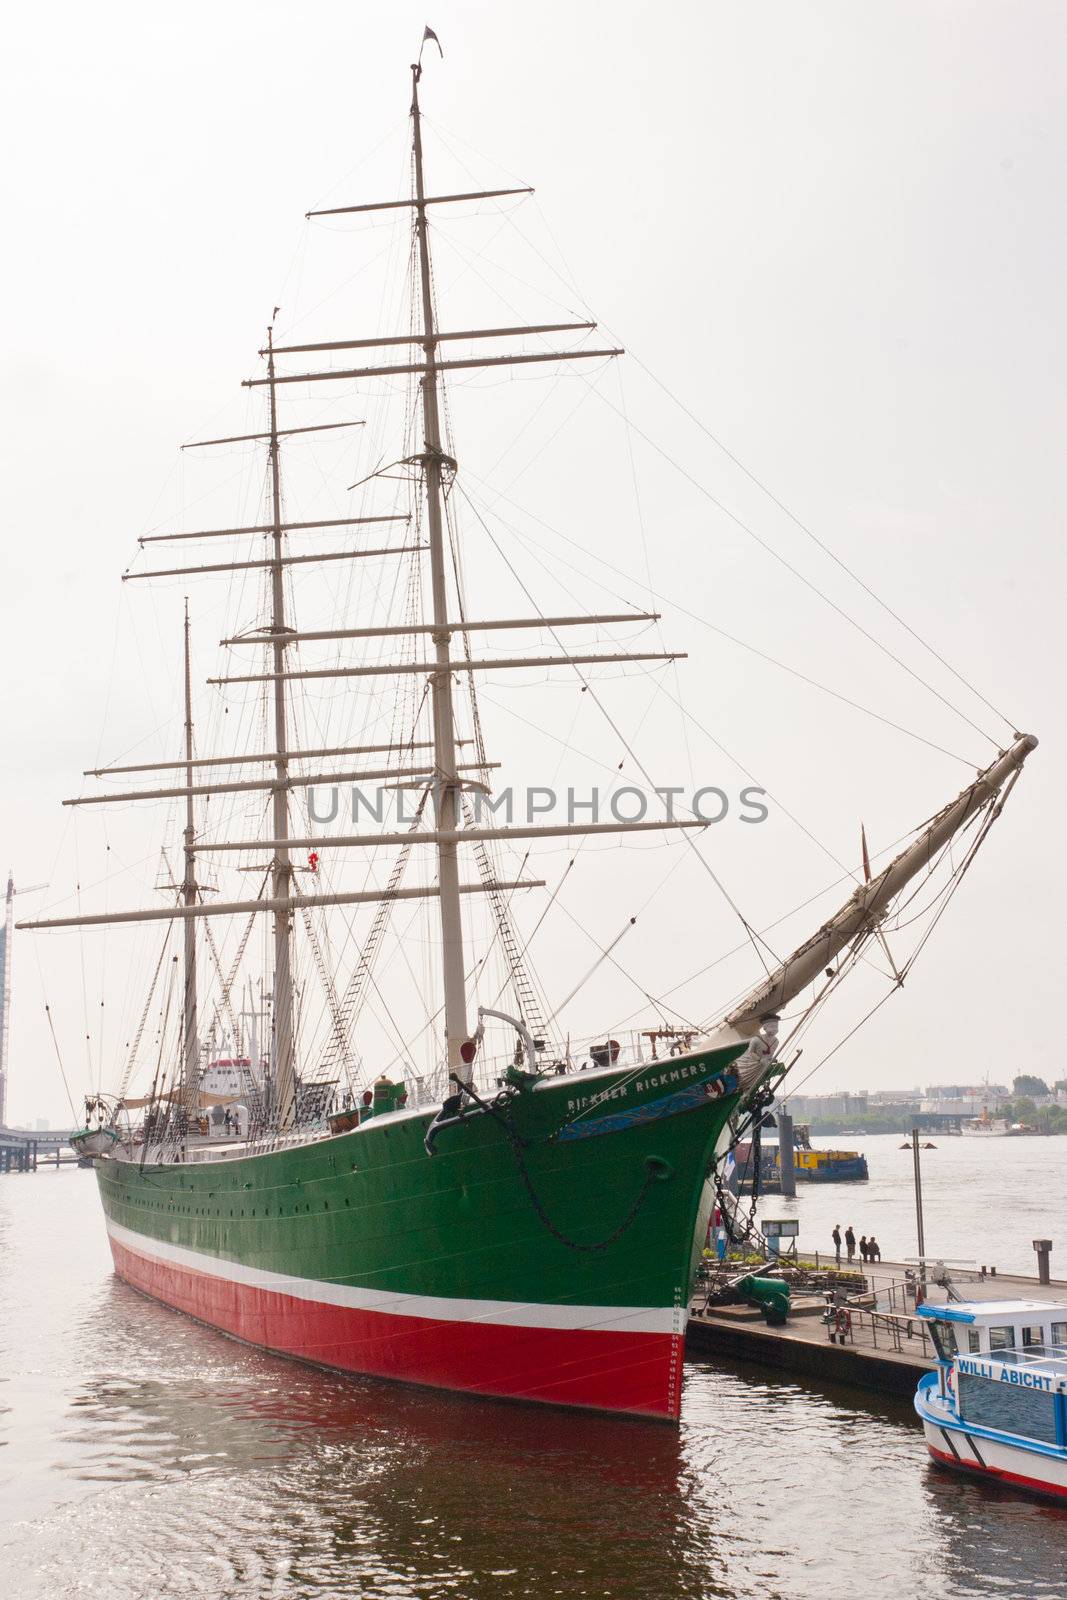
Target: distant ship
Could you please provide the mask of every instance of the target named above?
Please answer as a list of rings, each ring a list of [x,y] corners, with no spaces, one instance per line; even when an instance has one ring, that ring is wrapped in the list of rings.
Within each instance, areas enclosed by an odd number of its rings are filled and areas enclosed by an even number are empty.
[[[898,897],[968,827],[973,849],[1037,740],[1020,734],[875,876],[868,871],[839,910],[783,961],[752,936],[763,974],[722,1016],[674,1036],[657,1056],[661,1026],[627,1043],[604,1033],[580,1042],[544,1013],[509,909],[514,896],[545,885],[495,866],[497,848],[549,837],[608,836],[703,826],[699,821],[476,824],[471,799],[491,791],[475,677],[523,666],[585,671],[599,662],[673,662],[677,652],[563,649],[561,632],[655,622],[630,606],[600,614],[547,615],[532,603],[522,616],[482,620],[477,567],[465,571],[455,496],[462,481],[445,408],[445,380],[453,370],[617,355],[615,350],[543,348],[545,334],[588,333],[593,323],[440,331],[428,217],[438,207],[524,191],[426,193],[418,63],[412,70],[410,198],[335,208],[334,213],[408,212],[412,219],[409,329],[284,347],[265,339],[265,430],[201,443],[265,445],[265,512],[254,525],[146,538],[249,539],[254,559],[163,570],[166,576],[240,572],[228,650],[258,650],[258,670],[214,683],[262,686],[264,739],[203,757],[194,751],[188,614],[185,623],[185,746],[166,787],[102,796],[115,802],[170,796],[185,805],[184,874],[170,905],[28,923],[43,928],[137,921],[181,925],[183,947],[169,1037],[147,1096],[93,1097],[81,1147],[92,1153],[116,1272],[135,1288],[249,1343],[331,1368],[459,1391],[677,1420],[688,1300],[724,1154],[763,1113],[780,1076],[779,1015],[808,1016],[877,940]],[[324,379],[382,388],[395,376],[410,384],[409,425],[367,480],[403,500],[403,510],[311,521],[282,498],[282,441],[346,422],[280,426],[279,396]],[[400,1039],[426,1027],[440,1052],[431,1073],[359,1059],[350,1044],[390,917],[397,906],[432,908],[437,930],[407,947],[426,982],[426,1015],[399,1019]],[[272,929],[270,1039],[262,1075],[249,1054],[214,1059],[203,1075],[197,978],[208,972],[219,1011],[232,1005],[233,972],[214,947],[198,966],[198,931],[218,919],[234,933],[266,916]],[[418,788],[422,798],[409,826],[328,837],[293,828],[293,795],[311,786],[362,779]],[[301,632],[287,582],[295,564],[368,558],[402,562],[384,588],[393,612],[374,622],[347,614],[341,585],[331,628]],[[313,679],[351,696],[353,731],[375,711],[379,742],[318,749],[298,741],[300,694]],[[239,791],[263,796],[262,835],[232,839],[197,811],[201,799]],[[296,942],[327,997],[328,1042],[311,1054],[297,1025]],[[278,371],[292,356],[378,347],[399,348],[401,359],[311,373]],[[204,1111],[261,1089],[262,1106],[235,1140],[203,1134]],[[197,870],[206,854],[215,874],[236,858],[264,879],[261,894],[204,892]],[[532,629],[554,641],[549,654],[482,655],[485,632]],[[326,934],[335,907],[371,906],[374,918],[354,955]],[[333,528],[343,550],[291,554],[290,533]],[[402,543],[366,548],[360,522],[405,524]],[[543,341],[512,355],[452,354],[511,336]],[[505,971],[507,1009],[482,972],[491,951]],[[472,934],[464,909],[482,900],[492,931]],[[377,766],[332,771],[323,761],[377,756]],[[680,895],[706,897],[710,885],[702,864]],[[315,648],[348,644],[357,657],[317,661]],[[372,849],[394,865],[378,880],[363,867]],[[437,867],[405,882],[411,857]],[[171,968],[160,959],[156,1004]]]
[[[810,1130],[806,1125],[797,1124],[794,1129],[794,1173],[797,1181],[818,1183],[868,1180],[869,1172],[866,1158],[861,1152],[835,1149],[822,1149],[811,1145]],[[765,1192],[781,1192],[781,1152],[778,1142],[764,1137],[759,1144],[759,1180],[755,1181],[755,1146],[751,1140],[741,1142],[734,1151],[739,1189],[750,1194],[755,1186]]]
[[[974,1119],[961,1121],[959,1131],[963,1136],[980,1137],[1002,1137],[1011,1133],[1012,1125],[1004,1118],[989,1117],[988,1109],[984,1108],[981,1116]]]
[[[807,1127],[798,1125],[795,1129],[796,1148],[794,1154],[795,1170],[798,1181],[819,1182],[860,1181],[869,1179],[867,1158],[859,1151],[817,1148],[811,1144],[810,1131]]]

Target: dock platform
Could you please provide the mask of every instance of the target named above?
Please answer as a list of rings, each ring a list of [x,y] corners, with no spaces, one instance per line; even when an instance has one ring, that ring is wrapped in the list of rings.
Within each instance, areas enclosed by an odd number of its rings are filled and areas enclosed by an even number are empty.
[[[850,1330],[843,1342],[831,1342],[821,1316],[823,1303],[799,1306],[784,1327],[768,1327],[760,1312],[746,1307],[721,1307],[707,1313],[691,1310],[686,1337],[686,1360],[712,1360],[723,1355],[792,1373],[888,1394],[911,1397],[922,1374],[935,1365],[930,1345],[921,1320],[910,1338],[902,1331],[897,1349],[889,1326],[883,1324],[880,1335],[877,1321],[853,1312]]]
[[[704,1307],[705,1296],[699,1293],[691,1303],[686,1340],[686,1360],[699,1361],[725,1356],[789,1373],[910,1399],[922,1374],[934,1368],[935,1357],[924,1319],[916,1316],[914,1295],[904,1273],[916,1271],[913,1264],[888,1261],[862,1268],[867,1291],[846,1298],[840,1319],[826,1322],[827,1298],[818,1294],[795,1294],[788,1321],[783,1327],[769,1327],[758,1309],[741,1305]],[[1067,1303],[1067,1282],[1040,1285],[1035,1278],[1003,1274],[992,1277],[952,1270],[951,1279],[956,1295],[975,1300],[1028,1298]],[[925,1299],[939,1304],[948,1301],[947,1290],[929,1280]]]

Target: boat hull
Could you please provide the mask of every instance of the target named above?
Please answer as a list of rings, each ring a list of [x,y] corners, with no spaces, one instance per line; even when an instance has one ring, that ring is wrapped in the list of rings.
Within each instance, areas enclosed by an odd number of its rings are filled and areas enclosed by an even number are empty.
[[[675,1420],[679,1415],[684,1337],[695,1241],[711,1202],[705,1175],[738,1090],[730,1065],[745,1047],[740,1045],[642,1069],[554,1078],[508,1102],[502,1121],[480,1112],[441,1129],[430,1157],[423,1146],[432,1112],[376,1117],[354,1131],[243,1158],[173,1165],[101,1160],[97,1173],[116,1272],[134,1287],[232,1336],[273,1351],[339,1370],[472,1393]]]
[[[826,1161],[810,1167],[798,1166],[794,1169],[796,1181],[818,1183],[865,1181],[869,1180],[869,1170],[865,1156],[859,1156]]]
[[[120,1142],[119,1134],[109,1126],[95,1129],[86,1128],[72,1135],[69,1142],[77,1155],[87,1162],[93,1158],[107,1155],[114,1151]]]
[[[978,1442],[968,1430],[946,1430],[924,1421],[924,1431],[929,1455],[939,1466],[1061,1502],[1067,1505],[1067,1461],[1057,1462],[1037,1455],[1029,1449],[982,1437]],[[976,1442],[982,1459],[975,1455]]]
[[[922,1422],[927,1449],[932,1459],[939,1467],[1067,1504],[1067,1449],[1018,1440],[964,1422],[937,1397],[935,1373],[921,1381],[915,1400],[915,1408]]]
[[[210,1268],[190,1252],[179,1261],[112,1231],[111,1246],[117,1272],[131,1285],[179,1310],[253,1345],[337,1370],[484,1395],[652,1415],[674,1415],[682,1371],[678,1340],[684,1329],[673,1311],[644,1313],[634,1308],[566,1307],[557,1321],[545,1305],[507,1306],[505,1323],[488,1319],[484,1302],[451,1301],[444,1312],[433,1316],[337,1303],[330,1296],[335,1285],[307,1283],[298,1295],[241,1281]],[[570,1325],[573,1313],[582,1319],[578,1326]]]

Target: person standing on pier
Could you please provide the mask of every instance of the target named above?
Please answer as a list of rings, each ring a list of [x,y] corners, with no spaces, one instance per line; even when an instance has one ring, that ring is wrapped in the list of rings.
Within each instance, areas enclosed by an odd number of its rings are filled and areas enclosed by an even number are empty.
[[[836,1267],[839,1269],[841,1265],[841,1251],[842,1239],[840,1225],[836,1224],[832,1233],[832,1238],[834,1246]]]
[[[862,1261],[866,1264],[869,1258],[869,1245],[866,1235],[861,1235],[859,1242],[859,1249]]]
[[[856,1248],[856,1240],[853,1228],[850,1224],[847,1228],[844,1236],[847,1254],[847,1260],[848,1266],[852,1264],[854,1259]]]
[[[868,1242],[868,1251],[870,1263],[880,1261],[880,1248],[875,1237],[874,1238],[873,1233]]]

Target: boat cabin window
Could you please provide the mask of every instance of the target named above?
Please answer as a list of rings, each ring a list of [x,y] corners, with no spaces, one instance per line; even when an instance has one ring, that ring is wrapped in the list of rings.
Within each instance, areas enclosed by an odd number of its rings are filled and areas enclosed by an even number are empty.
[[[1015,1329],[1011,1326],[989,1326],[989,1347],[990,1351],[1005,1349],[1013,1349],[1015,1345]]]
[[[938,1357],[944,1361],[950,1361],[957,1353],[957,1345],[954,1327],[950,1324],[935,1320],[930,1323],[930,1332]]]
[[[975,1354],[980,1353],[981,1349],[981,1340],[980,1331],[976,1328],[970,1327],[966,1330],[967,1334],[967,1339],[968,1353]]]
[[[1026,1348],[1044,1345],[1044,1329],[1040,1326],[1023,1326],[1022,1331],[1022,1346]]]
[[[968,1422],[1025,1438],[1052,1444],[1057,1444],[1055,1395],[964,1373],[959,1377],[959,1408],[961,1417]]]
[[[1061,1321],[1053,1321],[1049,1332],[1052,1345],[1061,1348],[1067,1348],[1067,1322]]]

